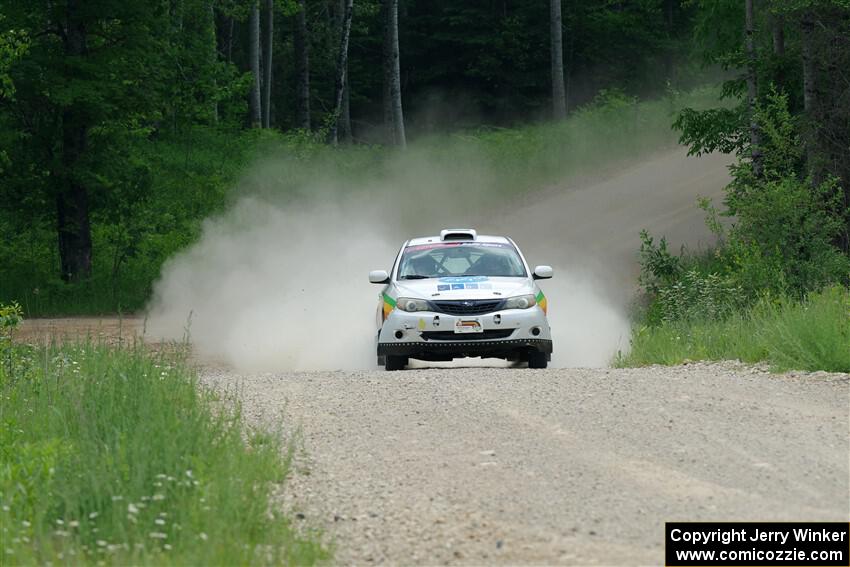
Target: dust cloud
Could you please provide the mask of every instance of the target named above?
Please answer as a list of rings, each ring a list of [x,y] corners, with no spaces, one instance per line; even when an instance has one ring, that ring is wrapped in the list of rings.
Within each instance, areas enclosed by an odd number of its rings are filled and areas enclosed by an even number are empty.
[[[556,278],[540,283],[547,296],[555,350],[553,366],[603,366],[628,345],[629,329],[627,306],[634,284],[634,253],[639,229],[657,220],[649,213],[626,219],[617,216],[625,204],[608,202],[618,196],[645,200],[634,179],[646,176],[646,187],[652,194],[658,168],[675,164],[680,171],[678,184],[689,186],[695,172],[679,149],[647,164],[645,172],[624,171],[622,177],[583,187],[563,187],[509,202],[491,195],[492,177],[475,154],[458,156],[449,164],[426,151],[410,149],[385,162],[369,179],[349,179],[330,168],[316,168],[315,174],[294,180],[292,162],[271,158],[257,164],[238,185],[236,202],[222,215],[205,221],[199,241],[166,262],[149,307],[148,332],[156,337],[178,339],[188,334],[199,356],[248,372],[295,370],[374,369],[375,323],[380,286],[369,284],[366,277],[370,269],[389,269],[400,244],[407,238],[436,233],[448,226],[473,226],[481,233],[514,236],[531,264],[552,264]],[[674,189],[666,188],[648,212],[689,225],[694,220],[669,214],[681,201],[667,198]],[[723,182],[715,172],[701,187]],[[692,186],[685,197],[691,205],[696,197]],[[711,162],[707,168],[713,172],[719,164]],[[286,184],[296,190],[279,191]]]

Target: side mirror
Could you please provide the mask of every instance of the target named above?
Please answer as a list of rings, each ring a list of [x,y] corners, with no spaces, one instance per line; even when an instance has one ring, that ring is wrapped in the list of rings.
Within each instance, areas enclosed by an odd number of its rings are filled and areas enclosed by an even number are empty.
[[[374,270],[369,273],[369,279],[370,283],[377,284],[385,284],[389,282],[389,275],[386,270]]]
[[[554,273],[552,267],[547,265],[539,265],[534,268],[533,273],[533,279],[548,279],[553,277]]]

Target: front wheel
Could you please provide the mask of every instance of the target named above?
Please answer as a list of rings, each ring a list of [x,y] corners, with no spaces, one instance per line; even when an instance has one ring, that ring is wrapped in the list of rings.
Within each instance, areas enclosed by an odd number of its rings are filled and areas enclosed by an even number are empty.
[[[548,354],[544,352],[536,351],[531,351],[528,355],[528,367],[536,369],[543,369],[547,368],[548,364]]]
[[[385,370],[390,371],[403,370],[409,361],[408,357],[404,356],[400,356],[386,355],[385,360]]]

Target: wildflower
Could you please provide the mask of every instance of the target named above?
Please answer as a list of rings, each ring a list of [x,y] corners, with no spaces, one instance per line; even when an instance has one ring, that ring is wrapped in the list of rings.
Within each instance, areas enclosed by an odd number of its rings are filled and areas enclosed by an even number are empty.
[[[22,526],[26,528],[30,527],[31,525],[32,524],[28,521],[24,520],[22,522]]]
[[[171,550],[172,548],[172,546],[171,545],[166,543],[163,547],[164,547],[165,550]]]
[[[156,520],[155,518],[155,524],[160,525],[165,525],[165,520],[161,518],[157,518]]]
[[[164,495],[160,493],[155,493],[157,494],[154,494],[152,499],[155,501],[160,501],[164,499],[165,497]]]
[[[69,532],[62,530],[57,530],[53,533],[57,536],[62,537],[67,537],[70,535]]]
[[[134,514],[138,513],[139,510],[138,509],[133,503],[129,503],[128,506],[128,513],[130,514]]]
[[[99,513],[95,511],[96,512],[91,512],[88,517],[90,518],[88,519],[94,519],[98,517]]]
[[[186,472],[186,476],[190,478],[194,477],[193,476],[192,470],[187,470]]]
[[[161,474],[157,474],[156,477],[158,479],[166,479],[167,477],[167,475],[160,473]]]
[[[107,542],[103,540],[97,540],[96,543],[99,547],[105,547],[107,546]]]
[[[168,535],[162,532],[151,532],[150,534],[149,532],[149,537],[155,539],[166,539]]]
[[[202,532],[200,532],[198,537],[202,540],[205,541],[207,541],[208,537],[206,533]]]
[[[111,497],[112,501],[118,501],[123,500],[123,496],[119,495],[114,495]]]
[[[79,522],[76,520],[74,520],[69,522],[69,527],[75,528],[79,526]]]
[[[64,525],[64,521],[61,519],[57,519],[56,522],[59,525]]]

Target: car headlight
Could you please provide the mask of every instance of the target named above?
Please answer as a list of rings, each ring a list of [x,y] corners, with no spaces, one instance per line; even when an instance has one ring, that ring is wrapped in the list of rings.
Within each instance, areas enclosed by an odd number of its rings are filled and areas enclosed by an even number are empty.
[[[428,302],[426,300],[409,298],[398,298],[396,304],[397,308],[407,312],[426,311],[430,309]]]
[[[533,294],[524,295],[508,298],[505,303],[505,309],[527,309],[534,306],[536,303],[536,299]]]

